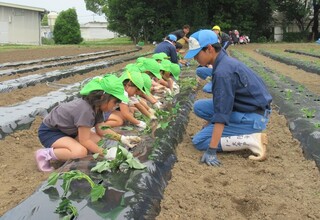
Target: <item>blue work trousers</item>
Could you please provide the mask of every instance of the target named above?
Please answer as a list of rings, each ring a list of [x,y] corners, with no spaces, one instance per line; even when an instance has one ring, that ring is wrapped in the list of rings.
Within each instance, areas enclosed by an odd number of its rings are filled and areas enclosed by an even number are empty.
[[[269,115],[271,114],[271,110],[265,110],[264,114],[253,113],[233,112],[230,117],[229,124],[225,126],[221,137],[237,136],[246,134],[259,133],[266,129],[266,126],[269,120]],[[203,128],[193,137],[192,141],[195,147],[199,150],[207,150],[211,140],[214,124],[210,123]],[[212,99],[202,99],[194,102],[194,113],[199,117],[205,120],[210,122],[214,114],[214,105]],[[221,145],[219,142],[218,151],[222,151]]]
[[[213,72],[212,68],[204,67],[198,67],[196,70],[196,72],[197,76],[204,80],[208,77],[210,76],[211,78],[212,74],[212,70]],[[203,91],[207,93],[212,93],[212,83],[211,81],[209,82],[203,87]]]

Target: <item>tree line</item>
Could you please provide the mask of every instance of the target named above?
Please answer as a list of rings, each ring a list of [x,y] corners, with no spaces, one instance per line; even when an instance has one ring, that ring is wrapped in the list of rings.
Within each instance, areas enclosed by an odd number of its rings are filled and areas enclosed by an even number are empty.
[[[85,0],[87,10],[106,16],[108,23],[108,29],[122,35],[129,36],[134,42],[143,41],[160,41],[169,33],[181,28],[185,24],[190,24],[192,33],[200,29],[210,29],[215,25],[219,25],[222,31],[227,32],[236,29],[242,34],[248,35],[252,41],[256,41],[262,37],[269,40],[273,40],[273,28],[275,23],[280,24],[284,29],[290,24],[295,23],[298,27],[301,33],[305,33],[302,37],[309,40],[316,40],[319,36],[318,27],[320,0],[214,0],[204,0],[200,1],[182,0],[160,0],[162,1],[150,0]],[[278,20],[273,16],[276,12],[280,12],[283,16],[282,20]],[[312,27],[312,32],[307,31]]]
[[[199,1],[183,0],[164,0],[160,1],[150,0],[137,0],[133,1],[127,0],[85,0],[87,9],[97,13],[106,15],[108,22],[108,29],[124,35],[130,36],[134,40],[140,39],[147,40],[160,40],[168,33],[182,27],[185,24],[189,24],[192,28],[191,32],[204,28],[210,28],[214,25],[218,25],[225,31],[236,29],[245,34],[250,36],[253,41],[263,36],[270,40],[274,31],[272,28],[275,22],[273,15],[276,11],[280,12],[285,16],[281,23],[284,28],[291,23],[296,23],[301,32],[306,32],[312,24],[312,41],[318,37],[318,17],[320,5],[320,0],[239,0],[235,1],[231,0],[205,0]]]

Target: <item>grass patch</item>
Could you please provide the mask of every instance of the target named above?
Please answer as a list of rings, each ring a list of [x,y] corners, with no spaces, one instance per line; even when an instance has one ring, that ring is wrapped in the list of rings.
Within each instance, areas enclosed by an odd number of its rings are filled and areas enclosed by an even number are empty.
[[[115,38],[107,39],[92,41],[84,41],[78,45],[55,45],[52,41],[48,42],[44,42],[46,43],[42,45],[31,45],[11,44],[0,44],[0,53],[17,50],[41,49],[49,48],[66,47],[93,47],[97,46],[97,47],[105,45],[107,46],[118,45],[131,45],[134,43],[127,37],[118,37],[120,38]]]
[[[125,37],[120,37],[118,38],[113,38],[101,40],[91,41],[84,41],[79,45],[92,46],[111,45],[129,45],[134,43],[129,39],[131,38]]]

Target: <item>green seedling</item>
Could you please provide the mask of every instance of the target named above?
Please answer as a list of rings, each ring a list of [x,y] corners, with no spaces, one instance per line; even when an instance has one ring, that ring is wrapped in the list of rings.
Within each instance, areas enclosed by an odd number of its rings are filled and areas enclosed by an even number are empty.
[[[315,128],[320,128],[320,122],[316,123],[315,124]]]
[[[111,172],[121,170],[119,171],[126,172],[129,168],[136,169],[144,169],[146,166],[143,164],[129,152],[126,148],[119,146],[118,145],[115,159],[111,160],[112,161],[105,160],[97,163],[96,166],[91,169],[91,171],[101,173],[105,171]]]
[[[197,87],[197,80],[196,80],[192,77],[188,77],[181,79],[179,83],[179,84],[182,88],[184,87],[188,87],[192,86],[190,87],[195,88]],[[208,80],[211,81],[211,80],[212,79]],[[207,80],[209,77],[206,79]]]
[[[304,108],[300,110],[305,114],[303,115],[307,118],[314,118],[315,116],[316,111],[317,110],[313,109]]]
[[[58,179],[62,179],[63,181],[62,187],[63,189],[63,193],[61,197],[61,201],[55,212],[60,214],[64,216],[64,219],[72,219],[77,216],[78,216],[78,212],[75,206],[73,206],[71,202],[67,197],[67,195],[69,191],[70,185],[73,180],[78,180],[83,179],[87,180],[91,187],[90,198],[91,196],[91,201],[94,202],[101,198],[102,198],[105,193],[106,190],[102,185],[94,183],[92,179],[89,176],[82,172],[78,170],[71,170],[73,171],[64,172],[60,173],[54,172],[50,175],[48,179],[48,183],[45,189],[47,189],[57,184]]]
[[[303,93],[305,89],[306,88],[302,85],[298,85],[298,89],[297,87],[299,93]]]
[[[281,75],[279,76],[281,81],[286,82],[286,77],[283,75]]]
[[[292,90],[288,89],[286,89],[285,92],[286,99],[285,97],[286,100],[291,100],[292,98]]]

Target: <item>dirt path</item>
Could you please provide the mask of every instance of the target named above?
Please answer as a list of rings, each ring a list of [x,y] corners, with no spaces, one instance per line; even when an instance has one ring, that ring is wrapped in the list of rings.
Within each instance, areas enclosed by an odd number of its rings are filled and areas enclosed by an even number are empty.
[[[320,199],[320,183],[319,172],[314,162],[306,160],[302,154],[299,142],[292,138],[284,117],[273,111],[267,131],[269,140],[268,151],[268,159],[264,162],[256,162],[248,160],[249,152],[225,153],[219,155],[219,159],[223,162],[223,166],[219,168],[208,167],[198,162],[202,153],[194,149],[191,142],[191,138],[200,128],[203,122],[192,113],[190,113],[190,120],[183,141],[177,148],[178,161],[172,171],[172,178],[165,191],[164,198],[161,203],[161,212],[157,219],[301,219],[320,219],[319,209]],[[41,120],[40,116],[32,125],[30,129],[17,132],[0,141],[0,164],[1,168],[0,179],[0,216],[8,210],[12,208],[29,196],[49,175],[37,171],[33,156],[34,151],[41,147],[37,137],[37,130]],[[302,74],[301,70],[278,63],[274,63],[268,59],[258,55],[251,51],[258,45],[246,45],[238,49],[247,49],[246,53],[251,54],[261,62],[265,62],[271,67],[285,74],[292,73],[292,79]],[[18,53],[12,53],[10,61],[14,61],[39,58],[41,51],[35,55],[26,50]],[[21,91],[20,99],[46,93],[36,86]],[[51,52],[47,50],[43,51],[44,54],[55,54],[68,55],[80,53],[85,53],[77,48],[72,54],[69,47],[68,54],[62,54],[66,50]],[[9,101],[19,95],[1,96],[1,102]],[[309,82],[310,86],[319,87],[318,79],[314,78]],[[5,55],[0,53],[0,63],[9,61],[4,59]],[[207,97],[207,95],[199,91],[197,98]],[[287,45],[288,49],[295,48],[291,45]],[[125,64],[120,64],[117,68],[122,68]],[[86,52],[91,52],[86,47]],[[308,78],[307,75],[300,78]]]

